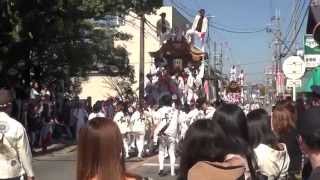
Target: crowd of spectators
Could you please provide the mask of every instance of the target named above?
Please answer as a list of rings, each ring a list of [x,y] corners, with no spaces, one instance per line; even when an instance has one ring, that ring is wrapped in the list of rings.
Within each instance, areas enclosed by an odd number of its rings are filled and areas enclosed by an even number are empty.
[[[202,180],[211,179],[237,180],[241,179],[264,180],[293,180],[298,179],[315,180],[320,178],[320,160],[319,156],[320,128],[320,109],[317,105],[318,100],[315,97],[307,106],[306,103],[300,104],[300,100],[295,103],[288,99],[277,102],[270,112],[261,108],[253,110],[247,114],[237,105],[224,103],[217,105],[214,115],[208,118],[204,117],[194,119],[188,127],[185,134],[181,140],[181,148],[179,152],[180,160],[180,166],[177,176],[177,180]],[[122,136],[118,126],[110,119],[95,117],[89,122],[88,126],[80,130],[80,142],[84,143],[79,147],[79,151],[84,152],[89,154],[80,154],[78,161],[78,180],[91,179],[102,179],[110,174],[118,179],[143,179],[140,177],[128,174],[123,164],[125,156]],[[101,164],[110,163],[113,157],[117,157],[113,162],[119,162],[119,167],[115,172],[107,171],[99,171],[109,166],[95,167],[87,167],[86,170],[91,169],[90,173],[84,174],[82,172],[84,162],[89,163],[99,164],[95,162],[97,158],[90,159],[89,146],[85,145],[88,141],[83,141],[82,136],[86,138],[91,137],[90,128],[101,128],[98,126],[112,126],[114,132],[113,137],[116,133],[117,138],[112,138],[118,142],[108,144],[104,144],[106,149],[112,149],[113,144],[120,144],[118,149],[113,149],[115,154],[112,158],[105,157],[97,159],[105,162]],[[94,145],[90,146],[92,149],[101,146],[100,141],[96,141]],[[109,134],[103,134],[107,137]]]
[[[247,113],[240,107],[232,104],[218,103],[213,107],[208,104],[205,99],[200,98],[186,109],[181,106],[181,100],[172,96],[172,108],[179,110],[182,115],[178,122],[179,130],[177,140],[181,145],[177,151],[180,157],[180,168],[177,174],[178,180],[209,179],[214,176],[219,179],[288,179],[292,180],[302,178],[308,180],[320,179],[320,159],[318,155],[320,151],[319,145],[320,139],[320,120],[319,93],[315,91],[310,100],[299,99],[294,103],[291,99],[279,100],[273,107],[271,112],[258,108]],[[63,141],[67,140],[79,142],[81,152],[81,142],[84,144],[82,132],[92,126],[97,128],[104,127],[107,120],[113,120],[116,113],[121,111],[130,118],[137,110],[152,119],[152,112],[156,113],[160,106],[153,105],[138,106],[136,101],[123,100],[119,98],[110,98],[105,101],[98,101],[91,107],[90,99],[82,100],[78,98],[68,99],[62,95],[63,99],[59,99],[57,93],[49,87],[33,83],[28,101],[22,101],[15,98],[12,115],[26,127],[32,149],[39,147],[46,152],[46,147],[55,141]],[[151,121],[153,126],[149,126],[149,139],[152,139],[152,132],[157,122]],[[123,134],[120,127],[120,139],[118,143],[123,144]],[[121,157],[126,154],[127,149],[120,151]],[[105,144],[113,152],[112,144]],[[97,172],[92,171],[93,175],[98,176]],[[119,128],[118,122],[114,128]],[[126,125],[130,126],[130,119]],[[148,144],[150,140],[143,143]],[[125,170],[120,171],[126,174]]]

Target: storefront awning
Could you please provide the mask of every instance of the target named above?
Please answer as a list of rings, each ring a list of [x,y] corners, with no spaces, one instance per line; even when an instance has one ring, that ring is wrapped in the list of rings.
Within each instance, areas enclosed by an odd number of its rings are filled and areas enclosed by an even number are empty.
[[[297,92],[312,92],[311,87],[315,85],[319,85],[320,87],[320,67],[318,67],[310,71],[307,71],[302,79],[302,86],[299,88],[297,88]]]

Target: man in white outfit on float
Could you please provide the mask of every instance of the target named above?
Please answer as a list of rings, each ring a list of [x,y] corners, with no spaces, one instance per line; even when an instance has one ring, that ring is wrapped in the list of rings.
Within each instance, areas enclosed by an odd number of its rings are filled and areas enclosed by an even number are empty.
[[[200,47],[203,52],[204,52],[205,48],[205,41],[208,28],[208,19],[205,15],[205,11],[204,9],[200,9],[198,14],[196,16],[193,23],[192,28],[187,31],[186,34],[186,39],[193,45],[194,45],[195,39],[195,37],[198,37],[200,39],[201,47]]]
[[[170,31],[171,31],[169,22],[166,19],[166,13],[162,13],[160,14],[161,18],[157,23],[157,36],[159,37],[160,41],[160,46],[161,46],[166,42],[169,37]]]

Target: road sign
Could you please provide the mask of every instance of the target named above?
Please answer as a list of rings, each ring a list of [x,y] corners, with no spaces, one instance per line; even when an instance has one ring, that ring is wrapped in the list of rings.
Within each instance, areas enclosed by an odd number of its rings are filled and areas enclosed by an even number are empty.
[[[305,71],[305,63],[302,59],[301,57],[297,56],[291,56],[285,60],[283,64],[283,71],[285,75],[288,79],[292,79],[295,80],[299,79],[304,75]]]
[[[314,39],[312,35],[313,34],[306,34],[304,37],[304,60],[306,64],[306,68],[312,68],[316,67],[320,65],[320,46]]]
[[[291,88],[294,87],[301,87],[302,85],[302,81],[301,80],[297,80],[287,79],[287,83],[286,86]]]

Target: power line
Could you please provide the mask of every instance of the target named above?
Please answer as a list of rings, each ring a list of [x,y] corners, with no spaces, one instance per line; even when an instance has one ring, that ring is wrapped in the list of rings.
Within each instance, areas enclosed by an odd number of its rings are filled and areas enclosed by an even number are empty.
[[[245,73],[246,76],[251,76],[259,74],[264,74],[266,72],[253,72],[251,73]]]
[[[124,20],[129,26],[136,28],[140,28],[140,25],[138,25],[134,22],[126,19],[126,18],[121,17],[123,21]],[[154,39],[158,39],[155,35],[150,32],[147,31],[146,33]],[[138,20],[140,20],[139,18],[131,15],[129,16]],[[148,27],[150,27],[153,32],[154,32],[156,31],[152,30],[152,26],[151,28],[147,23]]]
[[[307,0],[304,0],[304,2],[298,13],[298,11],[295,12],[297,12],[296,14],[292,14],[290,24],[289,23],[288,29],[286,35],[284,39],[284,41],[287,41],[291,34],[293,29],[295,28],[290,26],[296,26],[298,22],[298,19],[300,19],[302,15],[303,10],[306,4],[307,4],[306,1]],[[297,17],[297,21],[293,24],[295,15]],[[299,3],[300,5],[302,4],[300,3]],[[300,0],[299,2],[301,2]]]
[[[190,18],[192,19],[194,16],[194,14],[192,14],[188,11],[183,8],[179,5],[173,0],[170,0],[173,5],[179,9],[186,15]]]
[[[262,28],[260,29],[249,31],[239,31],[235,30],[227,29],[223,27],[220,27],[216,25],[212,24],[210,24],[210,28],[211,27],[218,30],[231,33],[240,34],[250,34],[263,32],[267,30],[267,27]]]
[[[287,37],[290,33],[291,29],[292,31],[292,26],[294,22],[294,20],[297,14],[298,14],[298,10],[300,9],[301,1],[301,0],[298,1],[298,3],[295,2],[296,0],[291,1],[294,2],[294,8],[291,15],[289,24],[288,25],[287,31],[286,35],[284,39],[287,39]],[[300,13],[299,17],[301,15]]]
[[[215,21],[214,24],[220,27],[227,29],[232,29],[234,31],[254,31],[259,30],[265,28],[267,27],[265,27],[258,28],[251,30],[253,29],[245,28],[241,28],[231,27],[220,23]]]
[[[182,3],[178,1],[170,0],[174,2],[175,2],[176,5],[179,4],[179,6],[187,12],[191,12],[188,14],[191,15],[192,18],[194,13],[195,15],[197,11],[197,10],[192,9],[186,6]]]
[[[250,34],[257,33],[261,32],[266,31],[267,27],[265,27],[253,30],[248,31],[234,30],[236,28],[226,28],[221,26],[226,26],[221,24],[216,23],[214,24],[210,24],[209,26],[215,29],[226,32],[238,34]],[[195,17],[194,16],[194,14],[191,14],[190,11],[186,10],[186,8],[181,7],[181,2],[179,6],[174,0],[171,0],[172,4],[179,9],[186,15],[191,18]],[[185,7],[184,4],[183,6]]]
[[[283,57],[286,57],[288,55],[292,48],[295,43],[296,40],[301,30],[304,23],[304,21],[306,18],[309,11],[309,7],[305,12],[305,13],[298,29],[298,30],[295,35],[290,45],[291,46],[289,46],[287,51]]]
[[[250,65],[257,64],[270,63],[266,60],[262,61],[254,61],[246,63],[238,64],[236,65],[241,66],[245,66]]]

